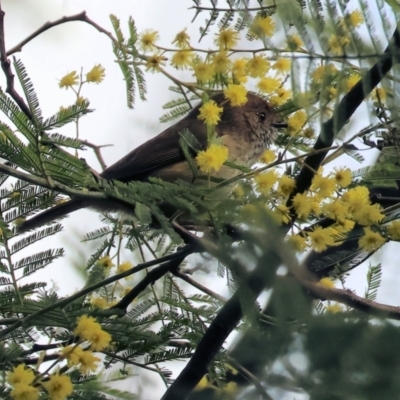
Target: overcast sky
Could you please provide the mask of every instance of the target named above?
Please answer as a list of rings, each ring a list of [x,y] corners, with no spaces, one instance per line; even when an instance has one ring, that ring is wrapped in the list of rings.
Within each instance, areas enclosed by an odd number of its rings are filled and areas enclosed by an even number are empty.
[[[72,92],[58,88],[58,80],[68,72],[82,68],[85,73],[96,64],[102,64],[106,69],[106,80],[99,85],[85,85],[82,95],[89,99],[95,112],[82,118],[80,125],[80,137],[97,144],[113,144],[102,152],[108,166],[140,144],[166,128],[157,121],[163,113],[162,105],[173,96],[167,89],[170,83],[160,75],[147,73],[148,102],[141,102],[138,97],[134,111],[126,107],[125,86],[119,67],[115,63],[109,38],[82,22],[73,22],[51,29],[26,45],[21,52],[14,55],[22,60],[35,87],[45,118],[56,112],[60,106],[72,104],[75,99]],[[198,36],[199,21],[190,24],[194,11],[188,9],[193,2],[186,0],[36,0],[1,0],[6,16],[6,47],[11,48],[47,21],[55,20],[65,15],[72,15],[85,10],[90,18],[106,29],[112,31],[109,15],[114,13],[121,21],[122,29],[126,31],[126,22],[130,16],[134,17],[139,31],[149,27],[160,31],[162,45],[170,45],[176,33],[186,27],[193,38]],[[96,212],[78,211],[65,220],[65,230],[52,242],[53,246],[66,246],[67,255],[64,260],[56,263],[33,277],[39,280],[54,279],[60,287],[60,294],[66,294],[81,287],[83,282],[71,266],[89,256],[85,245],[80,245],[80,234],[100,225]],[[382,258],[384,265],[384,286],[379,294],[379,301],[397,305],[399,298],[399,274],[388,269],[393,259],[393,252],[398,252],[399,244],[387,245],[385,254],[378,254],[377,259]],[[348,282],[362,294],[365,283],[365,268],[359,268]],[[91,151],[80,153],[94,169],[101,169]],[[74,125],[62,132],[74,136]],[[3,86],[5,81],[1,76],[0,81]],[[201,45],[207,48],[207,40]]]

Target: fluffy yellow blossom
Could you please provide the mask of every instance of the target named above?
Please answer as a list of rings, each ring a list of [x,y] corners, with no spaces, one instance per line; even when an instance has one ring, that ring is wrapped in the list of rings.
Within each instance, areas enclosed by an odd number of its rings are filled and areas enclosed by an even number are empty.
[[[396,220],[396,221],[391,222],[389,226],[388,227],[388,235],[390,236],[391,240],[399,240],[400,238],[400,220]]]
[[[341,188],[345,188],[351,184],[352,180],[352,173],[350,169],[342,167],[343,168],[335,168],[334,171],[333,177],[335,180],[337,185],[341,187]]]
[[[354,228],[355,224],[355,222],[351,220],[347,219],[338,219],[336,225],[335,223],[334,227],[338,232],[342,233],[346,233],[350,231]]]
[[[291,219],[290,216],[290,211],[288,207],[282,204],[276,206],[272,214],[272,215],[277,222],[279,224],[283,223],[285,224],[289,223]]]
[[[325,64],[327,65],[322,65],[318,67],[313,71],[311,75],[313,79],[316,83],[329,82],[331,82],[334,77],[337,73],[337,69],[334,64]]]
[[[95,351],[100,351],[107,347],[111,339],[110,334],[102,329],[101,325],[97,322],[95,318],[84,315],[79,317],[77,321],[77,325],[73,332],[75,336],[79,336],[81,339],[89,341],[91,344],[91,349]]]
[[[343,194],[342,199],[348,206],[350,210],[351,211],[352,211],[364,205],[370,205],[369,191],[367,187],[363,186],[358,186],[355,188],[349,189],[348,191]]]
[[[374,251],[381,247],[381,246],[388,240],[383,237],[377,232],[372,231],[370,227],[366,227],[365,229],[364,227],[364,236],[359,239],[359,247],[367,251]]]
[[[105,268],[110,268],[114,266],[112,260],[109,255],[107,255],[101,258],[97,261],[97,264],[104,267]]]
[[[267,151],[266,149],[260,158],[260,161],[264,163],[264,164],[268,164],[272,162],[277,158],[276,154],[273,150],[269,149]]]
[[[304,126],[307,120],[307,115],[304,110],[299,110],[292,114],[288,119],[288,133],[292,136],[296,135]]]
[[[255,56],[249,60],[248,61],[246,65],[246,73],[253,78],[262,77],[268,72],[268,69],[270,64],[269,63],[264,57],[260,56]]]
[[[307,128],[303,130],[302,135],[303,136],[306,138],[307,138],[311,139],[315,137],[315,132],[313,128],[309,127],[307,127]]]
[[[345,16],[346,21],[349,26],[356,28],[360,26],[364,21],[364,19],[361,11],[359,10],[355,10]]]
[[[325,87],[322,92],[323,97],[328,101],[332,101],[331,100],[336,98],[338,94],[338,92],[337,88],[332,86],[327,86],[329,87]]]
[[[275,94],[269,98],[271,99],[269,99],[272,106],[279,106],[285,103],[291,96],[291,91],[286,89],[282,87],[281,87],[277,89],[278,90],[274,93]]]
[[[224,89],[224,94],[227,99],[229,100],[231,105],[234,106],[239,106],[245,104],[247,101],[247,92],[246,88],[242,85],[230,84]]]
[[[79,80],[79,76],[78,76],[76,71],[73,71],[67,74],[68,75],[63,76],[59,82],[59,87],[62,88],[67,88],[72,86],[78,84]]]
[[[152,72],[158,71],[160,68],[160,67],[166,59],[164,56],[157,54],[153,54],[148,57],[146,63],[146,69],[151,71]]]
[[[139,35],[139,45],[140,49],[146,52],[146,51],[150,51],[154,49],[155,42],[159,39],[159,35],[157,31],[150,29],[148,29]]]
[[[322,198],[330,197],[334,193],[336,186],[336,182],[334,178],[326,177],[321,176],[323,175],[318,174],[316,175],[315,175],[312,181],[311,190],[314,191]]]
[[[223,108],[218,106],[213,100],[209,100],[201,106],[199,110],[200,112],[198,116],[198,119],[203,120],[206,124],[210,126],[214,126],[217,125],[220,120],[221,113],[223,112]]]
[[[215,72],[221,74],[226,73],[230,67],[231,63],[231,61],[226,51],[221,51],[213,55],[213,63]]]
[[[360,209],[354,210],[351,215],[354,220],[360,224],[364,226],[368,226],[372,224],[375,224],[379,222],[384,218],[384,214],[382,214],[382,210],[380,204],[373,204],[371,205],[363,205]]]
[[[342,195],[342,200],[347,208],[349,217],[360,224],[366,226],[381,221],[384,217],[378,204],[370,204],[369,192],[368,188],[363,186],[359,186],[349,190]]]
[[[131,262],[124,262],[120,264],[119,264],[117,268],[117,274],[122,273],[131,269],[133,266]]]
[[[242,185],[240,184],[238,185],[236,185],[233,190],[232,193],[236,198],[240,198],[244,197],[245,193],[245,192]]]
[[[287,196],[293,191],[296,185],[296,183],[294,179],[286,175],[284,175],[280,178],[279,182],[278,191],[284,195]]]
[[[8,372],[6,380],[10,385],[14,386],[17,384],[22,383],[28,385],[32,383],[35,377],[34,373],[31,369],[26,367],[25,364],[19,364],[19,365],[13,368],[12,372]]]
[[[89,100],[86,98],[82,96],[78,96],[75,102],[75,104],[79,106],[79,105],[83,105],[85,103],[89,104]]]
[[[214,73],[214,65],[203,62],[199,62],[193,65],[194,74],[197,80],[201,83],[205,83],[213,79]]]
[[[228,158],[228,151],[227,147],[219,145],[212,144],[207,150],[199,152],[196,158],[196,161],[201,171],[207,174],[211,173],[213,169],[216,173],[221,167]]]
[[[270,94],[274,92],[280,87],[281,83],[280,81],[274,78],[266,77],[262,77],[257,84],[257,86],[261,92],[265,93]]]
[[[183,49],[189,47],[190,38],[191,37],[187,34],[186,29],[183,30],[177,33],[172,43],[172,44],[176,44],[177,47],[181,49]]]
[[[328,41],[328,45],[331,52],[336,55],[343,55],[345,47],[350,43],[350,39],[347,37],[332,35]]]
[[[191,65],[193,57],[193,52],[189,50],[181,50],[174,53],[171,60],[171,65],[177,69],[185,69],[189,67]]]
[[[257,174],[254,179],[258,189],[260,192],[265,194],[271,190],[273,186],[277,181],[278,179],[278,175],[276,171],[271,169],[265,172]]]
[[[293,248],[294,251],[298,252],[302,252],[306,250],[307,248],[307,238],[304,237],[300,235],[291,235],[289,236],[288,237],[288,241],[289,245]]]
[[[233,79],[241,83],[245,83],[247,81],[246,72],[246,68],[247,60],[242,58],[241,59],[237,59],[233,62],[232,67],[232,69]]]
[[[360,81],[361,77],[357,74],[352,74],[345,79],[343,80],[343,84],[341,85],[346,92],[350,90],[352,88]]]
[[[333,303],[335,304],[329,304],[325,309],[326,312],[329,313],[335,314],[339,312],[343,312],[343,308],[341,304],[337,303]]]
[[[255,35],[261,38],[266,37],[264,36],[271,37],[274,33],[275,27],[275,23],[273,19],[272,18],[268,16],[269,17],[256,17],[253,22],[250,28],[250,31]]]
[[[327,277],[323,278],[318,282],[318,283],[323,286],[330,289],[335,287],[335,283],[334,282],[331,278]]]
[[[94,354],[90,351],[83,350],[80,346],[71,345],[64,348],[61,353],[66,360],[67,358],[68,365],[69,367],[74,366],[80,364],[79,371],[84,374],[88,374],[90,372],[94,372],[97,368],[98,363],[101,359],[93,355]]]
[[[306,108],[312,105],[313,104],[315,99],[316,99],[315,94],[313,91],[305,91],[307,92],[302,92],[296,93],[295,97],[293,99],[294,104],[300,108]]]
[[[79,356],[79,364],[80,362],[79,371],[83,374],[87,374],[91,372],[95,372],[97,368],[98,364],[101,360],[101,359],[93,355],[94,354],[90,351],[82,351]]]
[[[221,30],[215,39],[214,42],[216,45],[223,49],[230,49],[234,47],[238,41],[239,40],[239,36],[238,32],[232,29],[228,28]]]
[[[101,297],[97,296],[92,296],[90,299],[90,303],[91,305],[100,309],[104,309],[107,308],[108,304],[107,300]]]
[[[309,197],[306,193],[298,193],[294,196],[293,201],[293,206],[295,210],[298,217],[298,218],[303,219],[307,219],[311,213],[312,211],[312,202]]]
[[[14,400],[37,400],[39,397],[39,391],[37,388],[27,384],[23,383],[17,383],[13,388],[10,393],[10,397]]]
[[[311,241],[312,248],[313,248],[315,252],[320,252],[324,251],[329,247],[333,246],[335,243],[334,239],[332,235],[332,230],[328,228],[316,227],[312,232],[308,232],[308,235]]]
[[[71,345],[65,347],[61,350],[61,354],[62,358],[67,360],[68,367],[74,366],[78,364],[79,364],[79,355],[82,351],[82,348],[79,346]]]
[[[347,208],[343,202],[337,199],[335,199],[335,200],[329,203],[324,203],[322,207],[322,211],[325,216],[332,219],[340,221],[344,220],[346,218]]]
[[[387,94],[385,89],[381,87],[379,87],[374,89],[371,96],[374,101],[385,101],[386,97]]]
[[[97,84],[103,81],[105,76],[105,71],[104,67],[99,64],[96,64],[86,75],[86,81],[89,82],[97,83]]]
[[[53,374],[55,375],[51,375],[49,381],[42,382],[43,387],[45,388],[48,393],[50,400],[63,400],[67,398],[71,394],[73,390],[73,386],[69,377],[65,375]]]
[[[276,69],[275,70],[280,73],[285,73],[291,70],[291,60],[287,58],[280,58],[272,65],[272,69]]]
[[[287,35],[287,46],[289,50],[294,51],[298,50],[303,44],[303,42],[299,35],[297,34]]]

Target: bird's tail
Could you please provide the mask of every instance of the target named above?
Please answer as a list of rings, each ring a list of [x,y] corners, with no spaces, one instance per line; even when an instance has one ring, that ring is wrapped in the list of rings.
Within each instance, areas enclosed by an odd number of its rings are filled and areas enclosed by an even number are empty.
[[[45,211],[40,213],[29,219],[23,222],[18,228],[18,232],[25,232],[46,224],[56,219],[61,218],[72,212],[84,207],[84,201],[79,199],[75,199],[59,204]]]

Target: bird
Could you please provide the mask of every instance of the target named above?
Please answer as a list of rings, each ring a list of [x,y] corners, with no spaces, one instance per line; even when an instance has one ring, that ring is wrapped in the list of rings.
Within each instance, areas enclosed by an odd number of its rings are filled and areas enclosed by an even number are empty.
[[[114,164],[107,168],[100,174],[101,178],[111,181],[117,180],[125,183],[135,181],[147,181],[149,177],[159,178],[168,182],[174,182],[180,180],[196,184],[196,179],[180,145],[181,132],[188,129],[199,143],[202,151],[207,148],[207,128],[204,122],[199,119],[201,102],[189,112],[184,118],[130,152]],[[215,94],[209,98],[223,109],[220,119],[216,127],[216,136],[221,144],[228,148],[229,160],[241,165],[250,166],[256,162],[264,151],[270,147],[276,138],[278,130],[286,125],[279,121],[275,110],[266,100],[255,94],[248,92],[246,104],[239,106],[232,106],[222,93]],[[103,211],[129,211],[116,201],[105,199],[99,200],[71,198],[71,199],[55,206],[28,219],[19,226],[19,232],[24,232],[41,226],[53,221],[81,208],[92,208]],[[214,176],[227,180],[240,172],[227,166],[223,166]]]

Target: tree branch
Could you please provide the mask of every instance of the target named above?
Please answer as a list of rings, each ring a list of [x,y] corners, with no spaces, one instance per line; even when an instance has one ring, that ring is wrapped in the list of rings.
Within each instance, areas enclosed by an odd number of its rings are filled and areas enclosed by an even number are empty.
[[[11,64],[7,56],[5,48],[5,43],[4,20],[5,13],[2,9],[0,3],[0,54],[1,66],[4,73],[6,77],[7,86],[6,87],[6,92],[10,94],[10,95],[29,119],[32,119],[32,115],[30,110],[20,95],[16,91],[14,85],[14,76],[11,70]]]
[[[30,322],[34,322],[37,318],[55,309],[64,307],[74,301],[106,285],[131,275],[149,267],[168,261],[178,259],[185,257],[194,252],[193,248],[188,245],[183,247],[175,253],[162,257],[158,259],[146,262],[119,274],[101,281],[82,290],[45,308],[32,314],[18,320],[14,324],[7,328],[0,331],[0,339],[16,329],[22,326],[26,325]]]
[[[346,289],[328,288],[318,283],[306,281],[300,281],[311,293],[313,295],[321,300],[332,300],[348,306],[354,309],[373,316],[384,318],[388,318],[396,320],[400,320],[400,307],[392,306],[375,302],[371,300],[360,297],[350,290]]]
[[[12,48],[8,50],[6,54],[9,55],[22,51],[23,46],[44,32],[56,26],[66,23],[75,21],[79,21],[84,22],[92,26],[100,32],[106,34],[115,44],[118,41],[113,37],[111,33],[103,28],[88,17],[87,16],[85,11],[78,14],[70,16],[65,16],[57,20],[51,22],[47,22],[22,41]]]
[[[173,259],[163,264],[149,272],[142,280],[121,299],[118,303],[114,305],[111,309],[115,309],[126,310],[131,303],[148,285],[152,284],[166,274],[173,271],[178,269],[179,266],[183,261],[189,254],[183,252]]]

